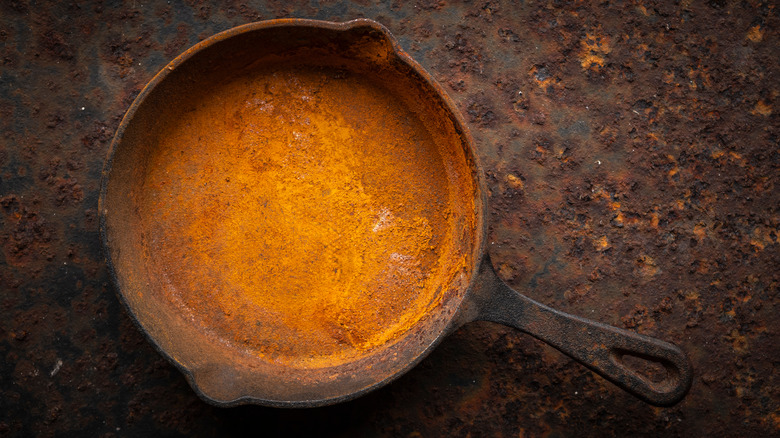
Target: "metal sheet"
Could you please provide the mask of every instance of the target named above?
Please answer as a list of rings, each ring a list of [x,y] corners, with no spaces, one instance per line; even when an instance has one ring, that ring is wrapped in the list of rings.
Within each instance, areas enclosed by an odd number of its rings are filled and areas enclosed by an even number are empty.
[[[651,3],[395,2],[298,2],[275,5],[237,1],[218,6],[205,2],[92,2],[76,3],[8,1],[0,4],[0,233],[1,251],[0,386],[0,434],[52,436],[59,433],[90,435],[208,434],[261,428],[276,434],[370,435],[627,436],[770,436],[780,432],[778,380],[778,224],[777,13],[774,4],[755,2],[744,8],[720,2]],[[674,408],[651,408],[529,337],[490,323],[471,324],[447,339],[427,360],[390,387],[347,404],[315,410],[287,411],[250,407],[220,410],[200,402],[177,371],[155,352],[128,319],[111,289],[97,236],[96,209],[100,174],[108,143],[121,117],[143,85],[176,54],[209,35],[249,21],[282,17],[305,17],[340,21],[366,16],[389,27],[407,51],[445,86],[466,117],[488,176],[491,214],[490,254],[501,277],[536,300],[559,309],[675,342],[690,355],[696,374],[689,396]]]

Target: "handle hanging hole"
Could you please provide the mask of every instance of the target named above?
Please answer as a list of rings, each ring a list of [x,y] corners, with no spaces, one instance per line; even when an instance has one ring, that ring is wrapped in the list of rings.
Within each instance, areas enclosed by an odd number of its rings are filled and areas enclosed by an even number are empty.
[[[642,376],[649,381],[655,384],[660,384],[664,382],[670,377],[666,366],[662,363],[656,360],[651,359],[630,354],[624,354],[620,356],[620,361],[625,367]]]

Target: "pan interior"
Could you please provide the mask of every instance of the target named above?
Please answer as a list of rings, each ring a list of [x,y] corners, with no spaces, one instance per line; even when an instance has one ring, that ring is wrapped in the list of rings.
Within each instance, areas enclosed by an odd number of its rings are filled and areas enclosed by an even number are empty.
[[[471,268],[471,248],[463,248],[464,219],[473,216],[473,189],[459,141],[442,123],[441,113],[409,90],[401,74],[381,76],[327,60],[277,60],[244,67],[175,96],[143,137],[147,153],[139,163],[142,176],[131,191],[138,217],[132,228],[145,255],[148,291],[185,316],[195,330],[224,345],[280,366],[303,368],[337,366],[371,354],[409,334],[453,293],[452,280]]]

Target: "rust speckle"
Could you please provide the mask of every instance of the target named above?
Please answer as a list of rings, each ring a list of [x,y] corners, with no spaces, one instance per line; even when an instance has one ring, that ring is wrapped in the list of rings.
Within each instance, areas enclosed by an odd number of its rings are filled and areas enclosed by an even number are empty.
[[[605,251],[611,247],[609,243],[608,239],[606,236],[602,236],[598,238],[594,242],[596,250],[601,252]]]
[[[508,185],[512,188],[516,190],[522,190],[524,185],[522,179],[519,177],[515,175],[510,173],[511,174],[507,174],[506,179]]]
[[[641,275],[645,277],[651,277],[656,275],[659,271],[656,261],[651,257],[647,255],[642,255],[637,259],[636,264]]]
[[[586,33],[585,37],[580,44],[581,47],[579,57],[581,66],[583,70],[591,69],[597,71],[603,67],[605,62],[605,58],[611,51],[610,41],[608,36],[603,33],[600,26]]]
[[[763,100],[759,100],[751,111],[752,114],[756,115],[769,116],[773,113],[772,106],[768,104]]]
[[[725,338],[730,341],[734,352],[738,354],[745,354],[748,350],[748,345],[747,338],[743,335],[736,329],[733,329]]]
[[[760,25],[755,25],[750,28],[747,34],[746,38],[752,42],[757,43],[762,41],[764,36],[764,28]]]

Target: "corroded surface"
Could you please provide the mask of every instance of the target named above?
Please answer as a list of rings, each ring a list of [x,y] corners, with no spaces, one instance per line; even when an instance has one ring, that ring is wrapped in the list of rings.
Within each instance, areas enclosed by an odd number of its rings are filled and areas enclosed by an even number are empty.
[[[11,1],[0,4],[0,196],[2,257],[0,343],[2,385],[0,434],[49,436],[66,432],[85,435],[209,434],[261,427],[277,435],[311,430],[328,435],[567,436],[694,436],[775,435],[779,429],[777,300],[778,278],[778,25],[775,4],[754,2],[738,8],[725,2],[627,3],[398,2],[383,6],[368,2],[295,2],[277,6],[235,1],[220,8],[208,2],[38,3]],[[532,298],[559,309],[675,342],[690,354],[696,374],[689,396],[674,408],[650,408],[540,343],[506,328],[486,323],[469,325],[445,341],[427,360],[391,386],[344,405],[308,411],[281,411],[252,407],[221,410],[201,403],[178,372],[151,348],[124,312],[110,287],[97,236],[96,211],[100,173],[110,137],[134,97],[159,69],[188,46],[219,31],[250,21],[280,17],[307,17],[340,21],[365,16],[385,24],[412,56],[443,84],[467,118],[487,173],[492,217],[490,254],[501,277]]]
[[[138,199],[139,224],[113,232],[134,234],[149,256],[129,262],[150,265],[149,289],[125,292],[136,294],[159,294],[193,320],[193,329],[205,330],[233,348],[250,351],[267,361],[304,368],[334,365],[371,352],[406,332],[440,301],[452,268],[462,265],[453,237],[455,223],[450,203],[463,196],[458,189],[450,192],[447,170],[428,127],[393,92],[370,80],[370,76],[334,67],[318,66],[297,59],[291,63],[273,62],[222,78],[221,84],[205,93],[193,88],[175,106],[155,109],[165,121],[150,141],[157,143],[145,164],[145,179],[115,187],[114,203]],[[132,142],[119,147],[144,147]]]
[[[154,272],[150,279],[167,278],[150,293],[162,293],[198,322],[194,325],[210,332],[237,348],[247,348],[268,360],[306,367],[342,362],[385,344],[420,319],[442,289],[440,264],[454,257],[446,218],[450,216],[448,183],[441,159],[423,124],[387,91],[354,74],[348,76],[334,68],[313,69],[306,65],[273,66],[231,82],[192,103],[160,133],[160,145],[147,165],[147,179],[136,187],[143,212],[140,232],[149,248],[149,262]]]

